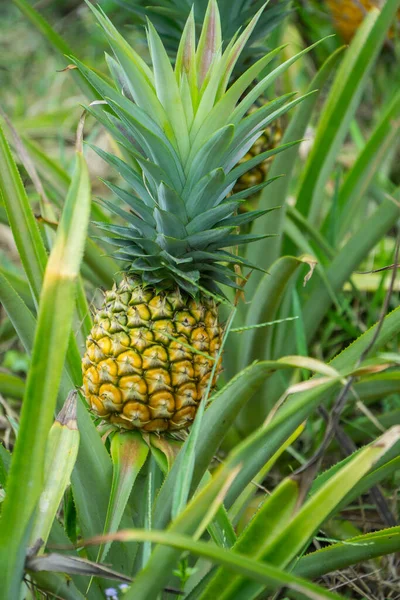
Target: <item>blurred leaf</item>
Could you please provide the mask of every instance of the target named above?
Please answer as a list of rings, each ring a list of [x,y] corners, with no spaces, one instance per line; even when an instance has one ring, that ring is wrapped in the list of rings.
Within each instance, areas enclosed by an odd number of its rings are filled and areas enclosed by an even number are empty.
[[[310,220],[313,224],[319,221],[320,216],[325,184],[330,175],[338,153],[346,136],[350,122],[354,115],[372,68],[386,38],[387,32],[393,21],[400,4],[400,0],[387,0],[379,13],[374,8],[370,10],[349,47],[339,69],[322,113],[317,130],[314,144],[306,165],[296,204],[297,210],[304,215],[308,214]]]
[[[45,450],[46,454],[43,485],[33,521],[32,531],[30,533],[30,545],[34,545],[39,540],[43,540],[43,551],[64,493],[70,481],[70,477],[76,461],[79,445],[79,433],[77,425],[77,392],[72,391],[68,396],[63,407],[49,431]]]
[[[5,277],[4,277],[0,271],[0,300],[10,319],[17,333],[19,338],[27,353],[30,353],[33,347],[34,333],[36,325],[36,320],[32,313]]]
[[[14,3],[44,37],[58,52],[61,60],[64,66],[68,66],[68,62],[67,57],[74,53],[63,39],[49,24],[26,0],[13,0]],[[94,89],[87,82],[78,70],[71,70],[71,75],[86,96],[92,100],[96,99],[98,97]]]
[[[261,280],[254,294],[251,304],[251,310],[247,310],[245,325],[249,326],[270,321],[275,318],[278,309],[280,305],[288,283],[292,275],[302,264],[309,264],[316,260],[312,257],[304,255],[305,256],[295,257],[285,256],[278,259],[271,267],[269,273],[265,274]],[[269,345],[273,329],[266,330],[254,328],[245,334],[245,342],[241,348],[241,365],[242,367],[257,359],[265,359],[270,358]]]
[[[22,399],[24,393],[25,387],[25,382],[21,378],[6,372],[0,371],[0,394],[7,397],[18,399]]]
[[[38,300],[40,293],[44,271],[47,260],[47,254],[39,230],[37,223],[34,217],[20,176],[12,156],[6,139],[0,127],[0,189],[19,254],[34,296]]]
[[[22,136],[23,142],[33,160],[38,171],[45,180],[48,181],[61,197],[64,197],[67,193],[71,178],[67,172],[63,169],[59,163],[50,157],[43,151],[40,145],[26,136]]]
[[[22,276],[16,272],[10,270],[2,265],[0,268],[0,272],[10,283],[14,289],[21,297],[25,303],[31,310],[35,311],[35,305],[32,296],[31,290],[28,281]]]
[[[46,441],[52,420],[72,323],[76,281],[82,257],[90,210],[90,190],[87,170],[82,155],[77,154],[76,169],[58,231],[56,241],[47,265],[43,286],[31,363],[21,415],[20,430],[14,452],[1,519],[0,552],[3,557],[2,583],[0,587],[7,598],[18,593],[22,573],[28,524],[41,492]],[[35,469],[30,468],[33,462]]]
[[[400,111],[400,92],[394,98],[378,123],[367,143],[349,172],[339,192],[338,203],[341,213],[340,222],[339,239],[343,239],[351,228],[357,215],[359,215],[366,198],[368,187],[373,178],[382,165],[383,160],[389,151],[395,147],[400,125],[399,121]]]
[[[75,585],[71,578],[71,577],[48,572],[42,572],[34,572],[33,577],[35,583],[40,590],[46,590],[47,593],[52,593],[56,597],[62,598],[64,600],[85,600],[85,596],[79,590]],[[96,598],[103,600],[104,596],[102,595]]]
[[[130,583],[131,579],[123,575],[104,565],[92,562],[82,558],[70,556],[63,554],[52,553],[50,554],[29,558],[26,560],[26,568],[31,571],[36,572],[44,571],[49,572],[62,572],[68,574],[76,574],[98,576],[107,579]]]
[[[326,269],[326,274],[334,291],[338,292],[364,258],[392,226],[400,215],[400,206],[387,198],[371,216],[363,221],[359,229],[347,242]],[[331,303],[330,297],[325,285],[316,279],[310,283],[310,295],[303,309],[305,328],[308,341],[314,335]],[[396,191],[395,198],[400,198],[400,190]]]
[[[0,485],[5,488],[8,473],[11,462],[11,453],[0,443]]]
[[[262,217],[253,223],[252,232],[259,234],[264,233],[267,225],[270,231],[279,234],[276,238],[250,246],[246,254],[250,261],[267,268],[279,258],[282,241],[282,235],[285,218],[285,207],[291,180],[299,150],[299,146],[294,146],[275,158],[269,173],[269,177],[275,177],[281,174],[286,174],[274,184],[273,195],[269,189],[261,194],[259,202],[259,209],[266,209],[278,205],[283,208],[267,217]],[[308,91],[317,90],[317,93],[307,97],[297,109],[282,139],[283,144],[303,138],[316,104],[327,80],[341,55],[344,48],[340,48],[329,57],[309,85]],[[261,278],[261,274],[253,273],[246,288],[248,295],[252,296]],[[269,261],[265,261],[267,255]]]
[[[22,373],[26,374],[29,368],[29,361],[28,357],[25,353],[14,350],[9,350],[5,353],[2,365],[5,368],[15,373]]]

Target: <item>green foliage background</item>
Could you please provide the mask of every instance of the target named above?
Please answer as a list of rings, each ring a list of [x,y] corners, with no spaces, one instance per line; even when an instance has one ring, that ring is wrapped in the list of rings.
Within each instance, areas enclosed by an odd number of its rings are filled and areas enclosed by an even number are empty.
[[[2,443],[0,447],[0,586],[6,599],[40,597],[40,589],[62,598],[104,598],[109,587],[128,598],[214,598],[381,598],[396,598],[396,554],[399,550],[400,374],[397,252],[400,177],[398,136],[400,111],[398,38],[387,40],[400,0],[388,0],[381,13],[372,11],[347,49],[337,35],[325,40],[285,71],[275,84],[275,93],[312,93],[290,113],[281,143],[306,140],[274,158],[268,177],[283,175],[250,201],[263,209],[281,208],[262,217],[251,232],[277,234],[250,247],[246,256],[269,273],[252,272],[238,306],[221,306],[221,312],[229,325],[224,355],[224,372],[208,409],[200,412],[190,434],[179,440],[108,433],[90,414],[79,394],[76,418],[80,437],[78,458],[71,463],[71,485],[62,490],[63,504],[52,507],[54,521],[46,547],[26,558],[33,512],[49,480],[43,465],[50,426],[71,390],[81,385],[80,358],[91,323],[91,311],[121,269],[89,219],[108,222],[113,218],[91,198],[111,196],[98,177],[116,178],[86,145],[83,155],[75,150],[75,133],[84,105],[96,98],[94,91],[77,70],[64,70],[74,55],[104,75],[106,42],[88,7],[79,2],[15,2],[0,7],[3,50],[1,54],[0,219],[0,379]],[[326,5],[297,1],[281,26],[267,38],[268,48],[287,43],[282,55],[285,60],[334,31]],[[99,3],[111,20],[141,55],[148,60],[142,26],[137,23],[129,1]],[[90,115],[85,123],[85,141],[115,152],[116,143]],[[301,470],[322,446],[324,451],[316,469]],[[109,533],[86,547],[82,541]],[[75,443],[64,430],[62,443]],[[49,556],[54,546],[70,547]]]

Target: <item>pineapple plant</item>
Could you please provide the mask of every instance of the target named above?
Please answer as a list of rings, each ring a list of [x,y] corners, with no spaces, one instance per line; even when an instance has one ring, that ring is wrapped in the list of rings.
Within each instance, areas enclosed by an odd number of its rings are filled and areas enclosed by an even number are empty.
[[[231,84],[231,75],[240,54],[262,15],[261,8],[240,36],[232,38],[223,52],[220,19],[217,2],[210,0],[200,37],[196,48],[194,11],[189,15],[173,66],[154,26],[149,22],[147,32],[152,68],[130,47],[100,10],[92,9],[103,27],[115,56],[107,59],[117,87],[113,87],[77,60],[76,65],[103,99],[103,103],[89,108],[112,133],[122,148],[124,159],[97,149],[100,156],[117,169],[128,184],[127,190],[109,183],[109,187],[129,208],[123,211],[117,202],[105,201],[108,208],[122,218],[122,224],[98,223],[107,233],[106,241],[118,247],[115,256],[125,263],[125,278],[106,293],[104,304],[95,315],[83,360],[83,378],[85,395],[93,413],[123,428],[157,432],[186,428],[193,420],[199,404],[216,381],[219,370],[223,328],[218,318],[218,304],[224,295],[220,287],[241,288],[234,265],[253,266],[231,249],[266,237],[237,232],[240,226],[252,222],[267,211],[253,211],[240,215],[238,210],[243,199],[242,193],[231,193],[237,180],[247,172],[261,164],[280,149],[262,151],[249,161],[241,162],[269,125],[299,101],[283,96],[254,109],[254,103],[277,76],[276,70],[263,76],[257,84],[251,85],[276,54],[277,49],[260,58]],[[259,185],[246,190],[250,195]]]
[[[255,598],[286,594],[338,599],[342,597],[321,587],[322,578],[361,563],[364,582],[372,561],[398,549],[400,533],[394,528],[360,534],[341,510],[360,496],[363,507],[368,487],[394,478],[398,467],[400,430],[395,426],[378,439],[348,395],[344,425],[346,435],[357,430],[354,442],[368,444],[323,473],[311,484],[310,470],[297,472],[299,451],[285,452],[302,434],[301,455],[315,470],[323,427],[315,410],[331,397],[342,401],[352,377],[357,398],[371,403],[398,391],[398,361],[393,344],[400,330],[398,307],[326,364],[288,351],[296,338],[290,322],[281,334],[282,319],[291,313],[280,311],[271,353],[267,330],[277,306],[292,308],[293,287],[284,288],[305,257],[282,256],[266,274],[252,302],[238,305],[239,327],[232,329],[229,343],[246,368],[238,366],[184,441],[138,431],[111,431],[106,444],[77,394],[80,384],[78,344],[90,328],[86,298],[78,276],[101,263],[101,246],[95,246],[95,261],[84,255],[90,204],[89,180],[80,142],[77,147],[76,168],[67,194],[56,192],[64,212],[49,256],[31,206],[32,192],[25,194],[12,153],[0,128],[0,190],[23,266],[19,278],[0,271],[0,299],[28,353],[33,354],[22,403],[18,434],[12,456],[0,444],[0,587],[4,600],[46,595],[74,600],[122,596],[128,600],[140,600],[180,594],[184,598]],[[77,63],[98,91],[96,103],[89,107],[120,143],[120,154],[103,156],[125,176],[128,186],[112,189],[128,207],[126,215],[113,199],[114,225],[106,234],[126,267],[125,281],[109,293],[96,325],[105,322],[96,346],[106,348],[110,380],[120,386],[124,375],[111,369],[129,367],[131,356],[121,358],[118,347],[129,327],[123,315],[131,310],[148,324],[147,334],[162,335],[170,357],[177,334],[181,347],[214,363],[207,382],[210,388],[218,371],[220,349],[214,358],[212,348],[196,349],[190,332],[180,332],[182,310],[172,303],[205,305],[204,315],[217,309],[223,291],[232,299],[222,275],[236,283],[229,269],[210,277],[195,261],[217,268],[247,262],[230,249],[242,234],[231,231],[231,246],[194,249],[181,234],[159,224],[167,215],[181,217],[182,200],[192,228],[195,222],[210,246],[218,241],[218,231],[237,218],[238,208],[212,225],[215,211],[238,199],[224,194],[242,172],[237,163],[251,137],[262,134],[265,118],[277,118],[290,98],[282,98],[245,117],[250,102],[286,68],[284,64],[266,75],[256,75],[254,65],[246,78],[225,88],[223,56],[201,39],[193,56],[185,42],[182,51],[188,70],[172,70],[149,25],[153,67],[145,67],[103,16],[97,12],[115,51],[109,63],[116,83],[115,87]],[[331,198],[321,193],[321,178],[327,181],[331,171],[317,161],[324,152],[337,156],[360,97],[356,76],[361,62],[369,73],[400,2],[389,0],[381,16],[372,15],[362,24],[367,45],[352,44],[334,79],[330,100],[322,111],[322,124],[342,123],[339,138],[323,130],[307,168],[316,186],[301,193],[294,170],[274,164],[275,175],[283,170],[306,201],[305,216],[317,195],[321,212],[331,208]],[[398,204],[390,199],[355,219],[360,224],[345,231],[349,238],[328,266],[326,278],[337,294],[359,263],[398,219]],[[325,281],[314,281],[315,286],[303,304],[308,342],[331,305]],[[362,173],[379,170],[382,142],[387,146],[399,108],[399,95],[371,136],[375,147],[368,162],[362,150]],[[272,374],[279,370],[288,398],[265,420],[258,399],[274,397]],[[252,434],[228,441],[226,435],[247,403],[255,422]],[[310,94],[292,121],[299,140],[317,100]],[[155,291],[177,313],[170,320],[175,331],[165,329],[152,301]],[[320,89],[337,62],[320,71],[309,89]],[[224,437],[229,443],[222,464],[214,469],[213,460]],[[321,534],[340,540],[314,552],[312,545]],[[399,199],[399,191],[379,179],[375,189]],[[271,250],[261,241],[263,256],[252,260],[267,269]],[[297,385],[301,368],[316,372],[315,380]],[[72,402],[66,418],[52,420],[68,396]],[[287,193],[276,185],[270,206],[282,204]],[[254,334],[249,355],[237,330]],[[107,287],[118,268],[112,263],[100,285]],[[208,25],[206,40],[217,40],[215,22]],[[64,493],[63,511],[57,506],[71,470],[71,484]],[[211,59],[203,80],[200,67],[206,53]],[[335,447],[325,461],[332,464],[341,458]],[[396,414],[383,414],[382,427],[392,424]],[[225,59],[228,65],[241,48],[233,46]],[[38,320],[27,304],[31,298],[38,307]],[[72,72],[89,92],[92,101],[94,89]],[[254,88],[247,82],[254,76],[260,80]],[[197,193],[204,186],[201,210]],[[207,252],[224,256],[213,262]],[[271,374],[267,391],[260,388]],[[297,296],[304,299],[300,280]],[[257,512],[251,511],[256,492]],[[99,285],[90,275],[87,284]],[[47,547],[39,547],[49,534]],[[393,485],[386,494],[391,501]],[[389,597],[394,585],[388,581]],[[332,334],[328,325],[325,340]]]
[[[190,9],[189,5],[176,0],[168,0],[160,5],[159,0],[147,0],[141,3],[136,0],[118,0],[121,5],[131,10],[143,22],[147,16],[153,21],[158,32],[162,37],[170,54],[174,58],[179,42],[180,32],[187,18]],[[290,5],[290,0],[270,0],[265,7],[243,51],[236,62],[232,75],[233,81],[261,56],[264,50],[265,39],[270,35],[289,13]],[[247,0],[239,6],[233,6],[231,0],[219,0],[218,4],[221,17],[222,38],[225,43],[229,43],[237,33],[244,23],[248,23],[264,3],[257,0]],[[263,152],[278,146],[283,134],[284,124],[283,119],[278,119],[265,128],[263,133],[240,161],[243,162],[250,160]],[[260,184],[266,179],[270,165],[273,159],[267,159],[239,177],[233,189],[234,193],[244,191],[256,184]],[[207,0],[194,0],[193,7],[196,25],[198,29],[203,21],[207,5]],[[249,110],[248,114],[267,102],[267,98],[261,96]],[[246,207],[242,205],[241,210]]]

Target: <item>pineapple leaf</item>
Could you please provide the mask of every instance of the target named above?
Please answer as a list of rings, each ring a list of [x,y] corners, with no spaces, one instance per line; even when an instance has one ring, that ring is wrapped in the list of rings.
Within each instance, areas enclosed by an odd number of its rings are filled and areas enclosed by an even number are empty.
[[[299,98],[292,102],[285,104],[287,99],[293,97],[296,93],[291,93],[277,99],[256,110],[242,121],[235,131],[234,139],[229,152],[223,165],[226,171],[230,171],[248,151],[262,134],[267,126],[272,122],[284,114],[304,98]]]
[[[173,188],[173,184],[168,174],[156,163],[144,158],[139,156],[136,159],[140,165],[146,177],[147,181],[155,199],[157,196],[158,183],[161,181],[165,182]]]
[[[148,67],[116,30],[101,10],[90,7],[103,28],[114,54],[107,62],[115,82],[115,88],[79,62],[75,62],[89,82],[103,98],[105,106],[87,107],[111,133],[120,145],[124,160],[101,151],[100,155],[121,173],[130,188],[106,184],[131,210],[126,210],[107,200],[104,205],[127,222],[128,226],[103,228],[114,240],[123,239],[117,258],[131,260],[131,272],[145,272],[145,282],[156,284],[157,289],[164,289],[174,282],[186,281],[185,291],[204,285],[210,291],[218,289],[212,281],[212,273],[218,274],[219,282],[226,284],[232,277],[230,270],[222,264],[233,264],[235,254],[217,252],[222,248],[250,243],[266,236],[236,235],[235,228],[265,214],[262,210],[236,216],[237,205],[249,191],[225,201],[240,176],[265,160],[294,145],[289,144],[261,153],[249,161],[237,165],[267,124],[287,111],[302,99],[291,100],[291,95],[282,96],[244,118],[241,111],[296,60],[305,52],[299,54],[264,77],[260,74],[281,49],[277,49],[256,61],[227,91],[228,81],[240,55],[256,30],[267,3],[243,4],[244,30],[230,36],[223,52],[221,30],[223,26],[217,0],[209,0],[207,10],[203,1],[205,20],[196,50],[195,23],[197,7],[181,10],[182,22],[186,21],[173,68],[165,46],[154,26],[147,21],[147,37],[152,66]],[[205,251],[223,258],[198,261],[198,274],[193,267],[193,258],[186,255],[194,251]],[[263,77],[251,92],[243,95],[257,76]],[[162,0],[164,8],[171,8],[171,0]],[[265,182],[250,191],[258,191],[270,182]],[[225,13],[229,12],[227,4],[223,4]],[[236,263],[245,265],[239,256]]]
[[[245,530],[239,537],[232,551],[251,557],[255,560],[259,559],[266,541],[276,539],[281,529],[296,511],[296,505],[298,504],[301,491],[299,482],[289,476],[281,482],[274,490],[272,494],[266,497],[258,511]],[[213,598],[227,599],[229,593],[231,598],[237,597],[238,592],[237,585],[240,578],[237,574],[231,573],[220,567],[214,573],[207,586],[201,596],[203,600]],[[260,536],[259,531],[268,531],[268,536]]]
[[[146,111],[141,109],[139,105],[132,102],[129,98],[124,96],[119,90],[111,85],[90,68],[76,58],[71,57],[71,60],[101,96],[104,99],[112,100],[115,106],[119,107],[119,110],[123,110],[130,115],[134,116],[141,121],[143,125],[152,131],[156,135],[160,135],[166,143],[168,139],[160,125]]]
[[[107,65],[112,75],[112,78],[115,83],[117,83],[122,94],[132,102],[134,102],[134,99],[131,93],[128,81],[124,71],[121,66],[112,56],[105,52],[105,54]]]
[[[384,453],[399,440],[400,432],[396,426],[387,431],[372,444],[364,448],[352,458],[316,492],[309,498],[292,518],[287,520],[285,527],[281,528],[276,538],[270,541],[260,554],[262,560],[283,568],[292,560],[296,553],[304,547],[317,529],[323,522],[335,509],[339,502],[371,468]],[[259,585],[249,585],[242,579],[241,593],[245,592],[245,597],[255,597],[261,589]]]
[[[175,214],[182,223],[186,225],[188,221],[188,218],[185,204],[181,197],[171,188],[162,181],[158,189],[158,203],[161,209],[172,214]]]
[[[227,151],[234,137],[234,126],[229,124],[215,132],[194,157],[187,167],[189,171],[189,176],[184,190],[184,194],[191,190],[192,186],[196,182],[209,172],[215,164],[221,164],[224,155]]]
[[[198,86],[200,89],[212,65],[220,59],[222,42],[221,27],[220,16],[216,0],[210,0],[207,9],[200,37],[196,53],[196,58],[198,78]]]
[[[253,158],[240,164],[236,167],[230,171],[226,178],[226,183],[232,183],[234,182],[245,173],[265,160],[297,144],[301,143],[301,140],[298,141],[290,142],[277,147],[271,150],[261,153]]]
[[[225,237],[218,241],[213,241],[209,246],[210,249],[215,249],[233,246],[239,246],[244,244],[248,244],[253,242],[258,241],[267,237],[273,237],[273,234],[254,235],[252,234],[233,234]]]
[[[235,125],[240,120],[251,107],[260,95],[264,93],[269,86],[296,61],[328,38],[323,38],[323,39],[306,48],[277,67],[272,72],[268,74],[251,90],[248,93],[238,105],[233,112],[231,116],[231,120]]]
[[[224,91],[236,62],[245,44],[262,12],[263,7],[254,17],[241,35],[238,40],[232,39],[220,60],[215,62],[215,66],[210,74],[209,80],[205,86],[200,103],[191,131],[191,139],[194,140],[204,120],[214,106],[217,96],[218,89],[222,86]],[[225,77],[226,83],[221,84]],[[204,135],[202,139],[208,139]]]
[[[249,68],[227,91],[218,101],[216,104],[202,114],[198,112],[191,130],[191,138],[193,142],[193,146],[191,150],[191,154],[195,153],[201,145],[214,131],[227,123],[227,119],[231,114],[238,100],[257,76],[274,57],[281,51],[283,46],[272,51]]]
[[[168,235],[160,233],[157,237],[157,242],[163,250],[167,251],[170,255],[177,255],[178,257],[182,255],[186,255],[188,244],[186,240],[178,239]]]
[[[240,123],[235,130],[235,137],[245,139],[250,136],[254,135],[257,131],[261,131],[268,126],[270,122],[276,118],[277,111],[283,107],[290,107],[290,103],[286,104],[287,101],[295,97],[298,93],[294,92],[290,92],[271,101],[256,109],[251,111],[246,117],[242,119]]]
[[[187,75],[184,73],[181,79],[179,88],[181,96],[186,118],[187,123],[192,123],[194,116],[194,105],[189,82]]]
[[[175,73],[178,84],[182,84],[182,81],[187,81],[190,92],[192,104],[192,108],[197,107],[198,97],[197,75],[196,68],[196,48],[194,10],[192,7],[183,31],[176,58],[175,69]]]
[[[149,225],[153,228],[155,225],[155,221],[152,210],[146,206],[146,204],[138,198],[134,196],[129,192],[112,183],[100,178],[101,181],[118,197],[124,202],[129,205],[134,212]]]
[[[157,226],[157,230],[163,235],[181,240],[186,238],[187,234],[185,227],[183,224],[173,213],[165,211],[157,207],[156,207],[154,211],[154,216]]]
[[[227,228],[223,227],[225,228],[220,228],[202,231],[188,236],[187,239],[189,245],[193,248],[200,249],[205,248],[209,245],[216,243],[222,239],[224,239],[231,230],[228,226]]]
[[[109,105],[132,133],[133,137],[143,149],[146,155],[150,157],[155,162],[168,174],[174,187],[179,189],[183,186],[184,176],[181,164],[173,148],[164,137],[157,134],[147,128],[137,119],[131,114],[128,115],[126,111],[120,107],[111,100],[107,99]]]
[[[198,215],[188,224],[187,229],[188,234],[192,234],[209,229],[226,217],[232,215],[238,206],[238,202],[226,202],[216,207],[208,210]],[[230,225],[225,219],[224,224],[226,225]]]
[[[240,279],[244,280],[245,278],[244,276],[237,273],[230,267],[225,265],[210,263],[204,263],[203,261],[199,265],[207,276],[209,272],[214,273],[219,273],[230,279],[234,278],[236,279]],[[199,266],[195,263],[192,265],[195,267]],[[227,284],[232,287],[231,282]]]
[[[99,222],[93,223],[100,229],[118,236],[124,240],[134,243],[143,248],[150,255],[155,255],[159,253],[159,248],[156,242],[150,239],[146,239],[142,237],[138,237],[138,231],[132,227],[125,227],[117,225],[112,225],[107,223]]]
[[[189,139],[188,128],[179,90],[170,61],[160,38],[152,24],[148,21],[147,32],[150,52],[153,64],[155,84],[157,95],[167,115],[176,139],[182,161],[185,161],[189,151]]]
[[[187,253],[188,257],[195,261],[211,261],[215,263],[220,262],[224,263],[239,264],[252,269],[253,270],[258,270],[265,273],[266,271],[260,267],[257,266],[238,255],[222,250],[213,252],[201,250],[196,250]]]
[[[308,93],[295,99],[283,106],[266,115],[257,123],[257,118],[256,120],[255,114],[251,115],[244,128],[243,127],[242,136],[247,136],[252,135],[253,132],[260,131],[260,129],[265,128],[271,123],[275,121],[285,114],[291,109],[304,100],[315,93],[315,90]],[[245,133],[246,129],[251,127],[253,128],[249,132]],[[237,131],[237,135],[239,135],[239,130],[240,126],[239,124]],[[257,117],[260,118],[261,116],[261,112]],[[279,106],[279,103],[276,105]],[[289,97],[292,95],[288,95]]]
[[[147,458],[149,448],[138,432],[118,432],[113,435],[111,442],[111,454],[113,465],[113,472],[112,485],[104,530],[104,534],[116,532],[120,524],[130,495],[136,479]],[[103,546],[100,546],[98,551],[97,562],[101,562],[105,560],[111,543],[108,543]]]
[[[110,20],[101,8],[102,7],[96,8],[87,0],[85,0],[86,4],[93,13],[104,31],[109,40],[115,40],[115,43],[118,44],[131,59],[132,63],[136,64],[148,83],[154,86],[154,77],[152,72],[146,63],[129,45],[119,33]]]
[[[260,210],[251,211],[228,218],[224,219],[220,224],[221,225],[226,226],[224,225],[238,227],[254,221],[255,219],[281,207],[274,207],[276,208],[271,208]]]
[[[154,118],[158,124],[165,132],[170,140],[176,148],[178,147],[174,132],[170,125],[167,115],[159,98],[157,97],[153,73],[139,55],[135,52],[118,32],[106,16],[92,5],[88,3],[90,8],[96,17],[105,32],[108,42],[126,75],[126,79],[129,84],[130,92],[138,106]]]
[[[149,207],[154,207],[154,199],[148,192],[143,182],[143,179],[125,162],[116,156],[107,152],[100,148],[89,143],[86,144],[93,149],[100,157],[110,165],[117,170],[117,171],[133,189],[141,200]]]
[[[234,68],[237,61],[240,55],[254,30],[259,20],[269,1],[267,0],[253,17],[245,29],[230,49],[226,51],[228,60],[226,68],[218,90],[217,98],[221,97],[225,92]]]
[[[190,218],[202,213],[213,207],[215,202],[215,198],[219,199],[222,188],[226,178],[224,171],[221,167],[216,169],[215,169],[200,179],[190,192],[187,201],[187,208]]]
[[[154,227],[135,215],[122,209],[114,203],[104,199],[105,200],[100,201],[114,213],[122,217],[126,221],[130,223],[135,228],[137,232],[144,233],[148,238],[153,239],[155,238],[156,231]]]
[[[213,271],[209,276],[207,273],[207,267],[202,270],[202,280],[205,281],[209,280],[213,282],[217,281],[219,283],[226,286],[234,289],[241,290],[243,287],[233,281],[223,273],[221,273],[217,267],[209,268]],[[230,277],[234,277],[233,273]]]

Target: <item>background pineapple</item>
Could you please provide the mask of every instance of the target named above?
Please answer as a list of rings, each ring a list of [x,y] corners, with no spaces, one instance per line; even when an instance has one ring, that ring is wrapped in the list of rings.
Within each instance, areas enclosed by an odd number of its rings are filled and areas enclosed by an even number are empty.
[[[267,211],[253,211],[239,216],[240,194],[228,197],[238,178],[267,159],[274,151],[260,153],[250,161],[240,162],[263,133],[265,126],[287,111],[291,104],[284,96],[254,109],[254,103],[269,84],[266,77],[251,89],[251,85],[275,55],[276,51],[262,57],[228,87],[235,62],[262,14],[258,12],[241,35],[221,51],[221,28],[217,3],[211,0],[196,50],[194,14],[190,13],[177,53],[174,70],[155,28],[149,23],[147,30],[152,69],[129,46],[102,12],[92,8],[103,27],[115,55],[108,62],[117,87],[112,87],[77,60],[76,65],[108,105],[90,108],[121,145],[125,160],[97,149],[100,156],[117,169],[128,184],[128,190],[109,184],[116,195],[129,206],[125,212],[115,203],[106,202],[109,209],[124,219],[122,225],[99,224],[112,236],[106,240],[119,247],[116,256],[127,264],[125,280],[106,294],[104,306],[97,312],[83,361],[85,394],[92,409],[97,415],[123,427],[157,431],[185,428],[193,420],[199,403],[205,395],[213,372],[215,381],[219,366],[222,330],[218,320],[217,303],[222,294],[219,285],[238,287],[233,265],[249,263],[226,249],[265,237],[236,233],[238,226],[248,223]]]
[[[277,119],[276,121],[264,129],[263,133],[244,156],[239,160],[240,164],[244,163],[269,149],[277,148],[283,136],[283,119]],[[237,181],[233,189],[233,193],[243,192],[252,187],[263,183],[267,177],[270,165],[274,157],[263,160],[258,166],[251,169],[240,177]],[[266,103],[266,99],[260,98],[247,113],[252,114],[259,107]],[[242,206],[238,208],[241,211],[244,207]]]
[[[385,1],[386,0],[327,0],[327,4],[330,10],[336,28],[344,40],[348,42],[352,39],[367,13],[374,7],[381,8]],[[393,29],[389,34],[390,38],[393,34]],[[400,10],[397,17],[400,19]]]
[[[188,16],[191,3],[185,3],[180,0],[167,0],[162,3],[158,0],[118,0],[118,3],[132,11],[140,21],[145,22],[145,17],[150,18],[154,24],[172,58],[174,58],[179,43],[180,33]],[[265,52],[265,40],[277,27],[290,12],[291,0],[270,0],[260,17],[243,51],[238,59],[232,74],[233,81]],[[234,4],[231,0],[219,0],[218,4],[221,17],[222,38],[226,45],[236,34],[238,30],[251,20],[264,3],[257,0],[247,0],[243,2]],[[240,161],[243,162],[252,158],[269,149],[275,148],[282,138],[284,123],[282,119],[278,119],[266,128],[263,134]],[[272,159],[267,159],[239,178],[232,192],[242,192],[252,186],[263,182],[266,178]],[[207,0],[194,0],[193,5],[196,28],[200,29],[207,7]],[[249,113],[268,99],[260,97],[254,108],[249,109]]]

